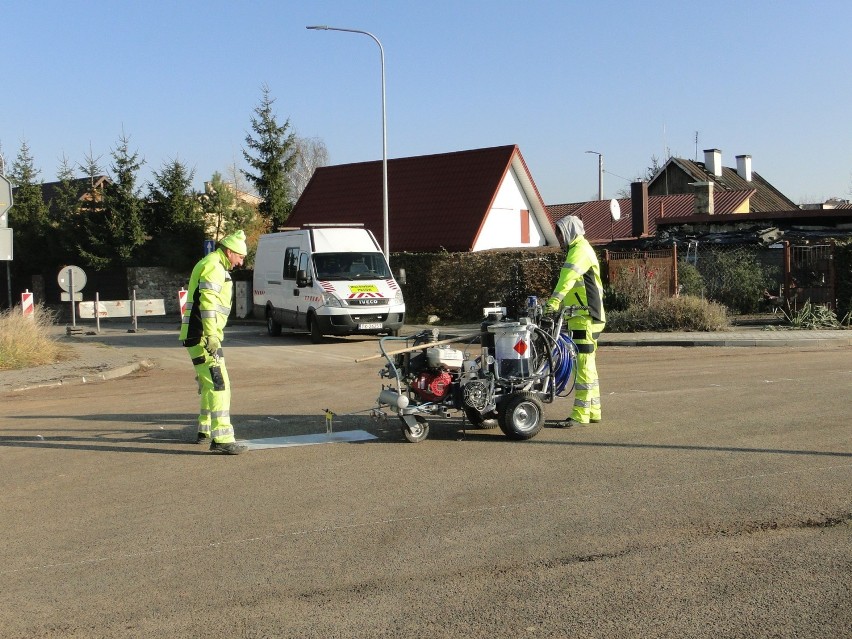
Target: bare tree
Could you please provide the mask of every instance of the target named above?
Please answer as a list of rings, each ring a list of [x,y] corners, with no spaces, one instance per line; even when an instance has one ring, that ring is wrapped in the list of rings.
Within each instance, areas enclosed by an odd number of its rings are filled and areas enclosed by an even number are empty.
[[[648,182],[666,165],[656,155],[652,155],[651,160],[651,164],[645,169],[644,174],[638,174],[631,182]],[[616,198],[620,199],[631,198],[631,190],[629,185],[616,192]]]
[[[298,200],[317,168],[327,165],[329,160],[328,150],[323,140],[317,137],[309,138],[297,137],[295,139],[295,165],[288,175],[290,182],[290,191],[294,201]]]

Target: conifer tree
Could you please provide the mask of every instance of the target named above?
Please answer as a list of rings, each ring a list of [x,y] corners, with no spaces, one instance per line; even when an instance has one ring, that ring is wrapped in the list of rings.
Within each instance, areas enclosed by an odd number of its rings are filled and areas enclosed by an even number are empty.
[[[99,163],[101,156],[95,157],[90,150],[84,159],[84,163],[80,167],[84,172],[87,183],[81,199],[78,216],[69,223],[70,234],[77,253],[85,265],[98,269],[106,268],[110,263],[108,237],[102,230],[105,213],[103,204],[104,196],[104,189],[100,178],[103,177],[103,170]]]
[[[242,171],[263,201],[259,207],[259,211],[273,229],[284,224],[292,209],[293,203],[289,187],[288,175],[295,165],[295,133],[289,132],[289,118],[282,126],[278,125],[273,109],[274,99],[270,97],[269,87],[265,84],[262,88],[262,98],[251,119],[252,129],[257,137],[248,134],[245,140],[249,150],[243,149],[244,157],[253,171]]]
[[[155,182],[148,185],[148,199],[145,209],[145,231],[150,238],[143,251],[146,263],[150,265],[170,266],[176,268],[190,268],[202,254],[204,236],[204,224],[201,207],[191,187],[195,172],[176,159],[165,164],[160,172],[153,171]]]
[[[138,172],[144,162],[136,152],[131,153],[129,149],[129,138],[122,132],[118,145],[112,152],[113,163],[111,167],[112,179],[104,188],[103,199],[103,211],[102,244],[109,248],[107,255],[111,264],[125,266],[132,263],[138,248],[144,243],[145,239],[142,218],[143,203],[136,182]]]
[[[34,274],[42,273],[44,266],[44,259],[48,254],[46,243],[46,238],[50,230],[48,219],[48,210],[43,198],[42,183],[38,178],[40,172],[35,166],[27,141],[23,140],[8,177],[14,188],[14,204],[8,213],[8,226],[13,229],[14,254],[13,267],[16,277],[24,279],[24,288],[33,288],[28,279]]]
[[[75,177],[74,171],[68,159],[63,154],[57,173],[58,183],[48,204],[49,222],[51,231],[49,240],[51,256],[53,256],[55,265],[61,265],[74,262],[75,251],[74,232],[80,213],[80,201],[83,181]]]

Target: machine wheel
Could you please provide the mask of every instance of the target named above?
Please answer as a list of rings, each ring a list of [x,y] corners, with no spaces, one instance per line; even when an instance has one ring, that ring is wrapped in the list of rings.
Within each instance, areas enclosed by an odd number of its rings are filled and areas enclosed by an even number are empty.
[[[266,321],[268,334],[273,337],[281,336],[282,329],[281,325],[274,319],[271,309],[267,313]]]
[[[532,438],[540,431],[544,423],[543,405],[539,398],[534,393],[526,392],[520,392],[509,396],[500,406],[498,419],[500,428],[509,439],[523,440]]]
[[[311,315],[309,319],[309,326],[310,338],[312,342],[316,344],[321,343],[324,341],[322,332],[321,333],[318,321],[315,315]]]
[[[489,411],[484,414],[469,406],[464,406],[464,412],[468,420],[474,426],[481,429],[491,429],[495,428],[499,425],[498,418],[499,416],[496,410]]]
[[[402,432],[407,441],[414,443],[420,442],[426,439],[429,433],[429,423],[423,416],[415,416],[416,423],[414,426],[410,426],[403,421]]]

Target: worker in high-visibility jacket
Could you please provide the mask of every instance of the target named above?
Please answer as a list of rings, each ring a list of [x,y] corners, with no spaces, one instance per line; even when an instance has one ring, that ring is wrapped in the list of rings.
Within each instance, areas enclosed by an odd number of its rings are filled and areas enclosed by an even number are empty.
[[[232,282],[229,270],[243,263],[247,250],[245,233],[241,230],[221,238],[217,248],[199,261],[193,269],[188,286],[187,300],[179,336],[188,352],[195,370],[199,386],[200,402],[196,442],[201,443],[210,442],[210,452],[228,454],[238,454],[246,450],[246,445],[237,443],[230,419],[230,382],[221,345],[232,302]]]
[[[603,304],[603,288],[600,276],[600,265],[594,250],[586,238],[583,223],[578,217],[568,215],[556,221],[556,233],[562,246],[568,250],[553,293],[546,303],[547,310],[556,311],[562,307],[583,306],[588,309],[578,310],[565,321],[578,351],[576,367],[575,394],[573,407],[569,417],[555,425],[560,428],[569,427],[579,424],[597,423],[601,421],[600,389],[595,357],[598,339],[605,326],[605,314]]]

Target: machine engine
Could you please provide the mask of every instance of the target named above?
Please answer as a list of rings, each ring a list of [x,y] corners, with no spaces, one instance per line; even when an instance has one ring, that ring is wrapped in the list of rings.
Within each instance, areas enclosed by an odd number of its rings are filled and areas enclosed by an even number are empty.
[[[430,347],[418,360],[419,366],[411,366],[414,378],[410,385],[410,389],[421,401],[436,402],[441,402],[450,397],[453,384],[457,381],[459,369],[462,363],[463,354],[460,350],[444,347]],[[412,358],[410,364],[414,364],[416,358]]]
[[[449,371],[445,370],[439,370],[435,371],[424,371],[419,374],[411,385],[411,389],[422,401],[440,402],[447,396],[450,391],[453,379]]]

